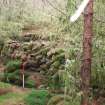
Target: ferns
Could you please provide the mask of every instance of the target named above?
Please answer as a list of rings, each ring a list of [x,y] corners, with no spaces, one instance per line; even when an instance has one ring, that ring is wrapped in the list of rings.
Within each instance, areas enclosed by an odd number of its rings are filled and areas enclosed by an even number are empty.
[[[9,61],[6,66],[7,71],[10,72],[14,71],[18,69],[20,69],[21,62],[18,60],[14,60],[16,61]]]

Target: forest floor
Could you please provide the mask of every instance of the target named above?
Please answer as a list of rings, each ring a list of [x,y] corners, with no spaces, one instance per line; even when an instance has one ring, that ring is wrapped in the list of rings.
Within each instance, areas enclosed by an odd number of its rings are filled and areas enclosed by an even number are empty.
[[[0,105],[24,105],[23,98],[28,94],[29,90],[20,88],[20,87],[13,86],[9,84],[0,82],[0,94],[1,92],[0,101]]]
[[[15,86],[9,83],[0,82],[0,105],[26,105],[24,99],[25,101],[25,99],[29,94],[32,90],[32,88],[27,88],[23,89],[22,87]],[[26,35],[26,36],[32,34],[34,34],[35,33],[37,38],[38,37],[39,37],[38,39],[40,40],[40,37],[44,37],[42,38],[45,40],[46,37],[47,39],[46,30],[50,32],[52,30],[49,30],[51,26],[50,26],[45,23],[44,22],[41,26],[40,24],[35,26],[31,25],[32,26],[26,26],[23,30],[22,34],[23,36]],[[4,73],[5,67],[2,62],[1,60],[0,65],[0,72],[1,74]],[[43,43],[46,43],[47,45],[47,41],[43,41]],[[38,90],[34,89],[35,90],[37,91]],[[44,23],[44,27],[43,25]]]

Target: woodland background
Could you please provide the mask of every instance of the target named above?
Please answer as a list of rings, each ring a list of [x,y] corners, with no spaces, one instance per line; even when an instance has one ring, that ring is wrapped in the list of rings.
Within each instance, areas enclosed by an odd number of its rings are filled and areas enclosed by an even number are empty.
[[[82,92],[80,90],[80,70],[82,58],[82,44],[83,38],[82,40],[83,30],[83,17],[81,16],[78,21],[74,23],[70,23],[70,17],[78,7],[82,0],[23,0],[0,0],[0,82],[0,105],[44,105],[80,105],[81,96]],[[105,0],[94,0],[94,21],[93,30],[94,34],[93,39],[92,62],[91,84],[90,89],[91,92],[90,97],[90,103],[94,97],[95,101],[100,105],[105,105],[105,35]],[[25,73],[25,90],[22,89],[22,77],[21,66],[24,59],[26,64],[24,66],[25,70],[24,75]]]

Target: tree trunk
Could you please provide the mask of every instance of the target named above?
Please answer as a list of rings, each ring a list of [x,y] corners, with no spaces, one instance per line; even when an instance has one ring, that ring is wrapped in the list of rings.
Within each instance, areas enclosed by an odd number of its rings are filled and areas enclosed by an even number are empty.
[[[81,105],[89,105],[89,101],[90,87],[91,71],[91,66],[92,50],[92,34],[93,36],[92,28],[93,24],[92,26],[93,22],[93,0],[90,0],[88,5],[85,10],[84,17],[84,27],[83,42],[83,58],[81,68],[81,90],[83,94],[82,95]]]

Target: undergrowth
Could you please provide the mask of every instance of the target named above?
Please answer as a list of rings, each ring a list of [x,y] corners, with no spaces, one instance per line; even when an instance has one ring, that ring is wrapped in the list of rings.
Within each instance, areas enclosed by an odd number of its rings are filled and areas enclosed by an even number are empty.
[[[46,105],[47,102],[49,98],[49,94],[48,91],[44,90],[32,90],[29,94],[25,99],[26,105]]]

